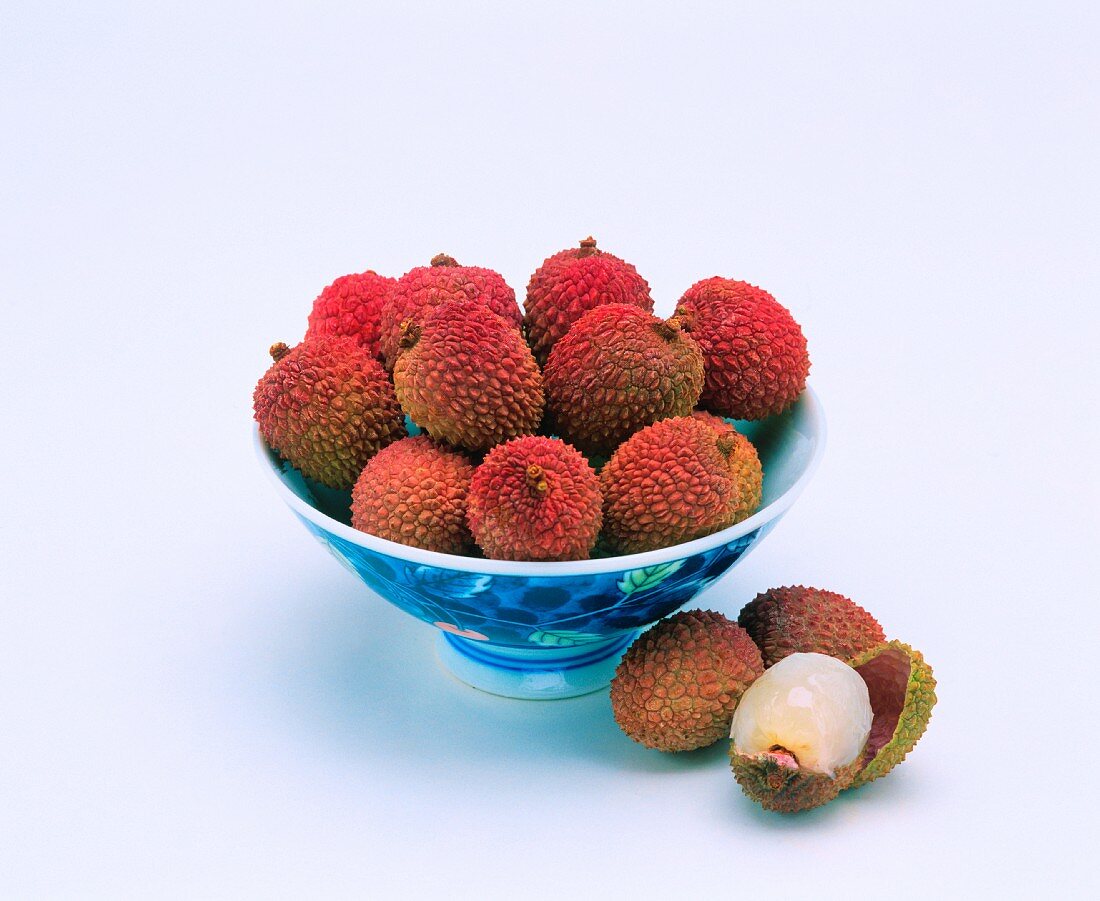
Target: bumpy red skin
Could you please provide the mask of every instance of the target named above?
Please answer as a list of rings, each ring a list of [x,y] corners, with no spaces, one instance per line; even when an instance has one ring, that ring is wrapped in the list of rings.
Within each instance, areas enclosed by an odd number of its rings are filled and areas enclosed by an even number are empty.
[[[420,328],[412,326],[406,335],[406,343],[419,332],[412,346],[401,350],[394,371],[395,387],[401,406],[414,422],[438,440],[473,451],[483,451],[511,438],[536,432],[541,421],[544,407],[543,379],[531,353],[516,327],[478,303],[446,302],[437,307]]]
[[[886,640],[882,627],[870,613],[846,597],[834,592],[801,586],[772,588],[758,595],[741,610],[737,621],[749,633],[760,648],[767,668],[793,653],[821,653],[847,661]]]
[[[734,710],[746,688],[764,672],[759,650],[745,631],[723,615],[712,611],[699,610],[676,613],[645,632],[631,645],[618,667],[609,692],[615,720],[627,735],[645,746],[664,751],[687,751],[707,746],[729,735]]]
[[[441,446],[425,435],[403,438],[383,449],[369,461],[353,487],[351,508],[352,524],[355,528],[388,540],[441,553],[466,554],[473,548],[473,538],[466,523],[466,500],[474,465],[463,454]]]
[[[708,424],[720,434],[731,436],[734,444],[730,457],[741,490],[741,498],[735,518],[735,522],[739,522],[755,513],[759,508],[762,501],[763,474],[762,465],[755,447],[747,437],[738,432],[734,426],[724,419],[704,411],[694,411],[691,417]]]
[[[373,357],[379,358],[381,354],[380,344],[381,310],[397,280],[369,271],[342,276],[325,288],[315,300],[309,317],[306,338],[342,336],[355,338]]]
[[[706,423],[690,417],[664,419],[639,431],[622,444],[600,472],[604,499],[604,537],[610,548],[622,554],[639,553],[692,540],[734,524],[741,500],[740,487],[728,457],[734,445],[728,436],[721,436]]]
[[[524,324],[529,342],[540,365],[545,364],[552,347],[585,312],[603,304],[626,303],[652,313],[653,305],[648,284],[632,265],[611,254],[596,249],[593,242],[582,242],[583,247],[564,250],[546,259],[530,278],[526,293]]]
[[[696,283],[680,299],[676,311],[702,349],[706,367],[706,377],[700,405],[717,414],[743,420],[756,420],[782,412],[795,402],[805,387],[810,365],[805,337],[790,312],[764,290],[744,282],[714,276]]]
[[[470,527],[478,544],[489,558],[504,560],[554,561],[587,559],[600,531],[602,516],[602,500],[599,479],[582,454],[562,440],[538,436],[516,438],[491,450],[475,471],[470,488],[467,513]]]
[[[510,323],[520,332],[522,317],[513,289],[508,286],[501,275],[490,269],[437,262],[430,266],[414,268],[399,279],[390,292],[381,312],[380,339],[383,356],[388,369],[393,370],[398,355],[402,324],[407,321],[421,325],[431,309],[446,301],[480,302]]]
[[[559,435],[586,453],[606,456],[634,432],[660,419],[688,415],[698,400],[703,384],[703,358],[697,344],[674,321],[666,322],[638,307],[624,304],[609,304],[587,311],[553,348],[544,370],[548,412]]]
[[[264,440],[305,475],[335,489],[350,489],[368,460],[382,448],[405,435],[404,420],[390,380],[380,364],[352,338],[314,338],[286,351],[259,381],[254,393],[254,413]]]

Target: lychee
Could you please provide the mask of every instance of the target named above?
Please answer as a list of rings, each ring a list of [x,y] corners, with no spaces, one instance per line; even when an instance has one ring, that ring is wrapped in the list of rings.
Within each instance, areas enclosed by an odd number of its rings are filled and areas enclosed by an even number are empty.
[[[811,808],[829,801],[852,782],[871,731],[873,715],[867,686],[859,673],[845,663],[827,655],[799,653],[788,657],[768,669],[744,692],[732,717],[730,757],[734,775],[746,794],[766,808],[786,813]]]
[[[493,447],[473,473],[468,502],[468,523],[477,543],[489,558],[506,560],[553,561],[586,559],[597,539],[602,521],[602,500],[598,476],[579,451],[559,439],[527,435]]]
[[[810,365],[806,342],[801,329],[788,310],[766,291],[745,282],[713,276],[696,283],[680,299],[675,312],[698,343],[704,356],[706,375],[700,403],[706,410],[736,419],[755,420],[782,412],[793,404],[804,389]]]
[[[404,421],[393,388],[383,368],[354,338],[332,337],[307,340],[291,349],[282,343],[273,345],[270,352],[274,362],[254,389],[254,415],[266,443],[307,476],[333,489],[350,489],[366,463],[376,452],[405,434]]]
[[[740,488],[741,499],[733,521],[739,522],[754,514],[759,508],[762,501],[763,489],[763,469],[757,450],[750,440],[725,419],[703,411],[694,411],[691,417],[708,424],[721,435],[729,436],[733,443],[730,458],[731,465]]]
[[[697,344],[681,330],[676,319],[666,322],[638,307],[625,304],[607,304],[588,311],[577,320],[567,334],[554,345],[544,371],[548,412],[559,435],[588,454],[609,455],[621,442],[643,427],[664,418],[689,415],[698,400],[703,384],[703,358]]]
[[[580,242],[579,248],[566,249],[546,259],[530,278],[526,293],[524,324],[529,342],[540,365],[544,365],[553,346],[585,312],[597,306],[614,303],[626,303],[652,313],[653,304],[648,285],[632,265],[613,255],[597,249],[595,240],[590,237]]]
[[[473,547],[473,539],[466,522],[467,495],[474,466],[462,453],[440,446],[425,434],[401,439],[380,451],[368,462],[353,487],[351,508],[352,524],[355,528],[388,540],[441,553],[465,554]]]
[[[518,329],[483,305],[449,300],[436,307],[421,325],[406,322],[403,328],[402,346],[394,371],[394,383],[401,406],[414,422],[438,440],[473,451],[484,451],[512,437],[534,433],[542,420],[544,402],[542,375]]]
[[[708,746],[728,734],[733,713],[743,692],[764,670],[758,649],[744,630],[720,613],[695,609],[674,614],[646,631],[632,644],[620,662],[609,691],[614,718],[626,735],[646,746],[664,751],[686,751]]]
[[[380,328],[380,342],[387,369],[393,370],[399,350],[403,323],[421,325],[431,310],[446,301],[480,302],[515,327],[516,333],[520,333],[522,317],[514,292],[499,273],[486,268],[460,265],[450,256],[441,253],[432,259],[430,266],[414,268],[397,280],[382,308]]]
[[[847,660],[885,641],[885,635],[881,626],[871,614],[848,598],[835,592],[801,586],[773,588],[759,594],[741,609],[738,621],[759,645],[766,666],[771,666],[787,656],[797,652],[816,652]]]
[[[732,525],[741,509],[742,497],[736,460],[730,461],[736,443],[729,435],[721,435],[706,423],[689,416],[662,420],[639,431],[621,444],[600,472],[604,496],[604,537],[611,550],[625,554],[637,553],[689,541]]]
[[[328,285],[315,300],[309,317],[306,338],[337,336],[354,338],[373,357],[379,358],[381,354],[379,338],[382,307],[397,280],[369,271],[341,276]]]

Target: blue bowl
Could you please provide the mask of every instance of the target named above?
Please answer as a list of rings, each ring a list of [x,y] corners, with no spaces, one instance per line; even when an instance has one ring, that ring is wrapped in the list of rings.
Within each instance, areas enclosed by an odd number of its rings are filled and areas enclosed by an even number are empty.
[[[440,630],[437,645],[442,662],[460,679],[482,690],[511,697],[545,699],[571,697],[606,687],[621,656],[640,629],[676,611],[727,572],[767,535],[796,499],[816,468],[824,448],[825,428],[821,405],[809,388],[787,413],[759,422],[734,422],[756,445],[764,469],[763,502],[757,514],[729,528],[690,542],[645,553],[571,562],[510,562],[444,554],[393,543],[350,527],[350,493],[330,490],[307,478],[267,447],[254,428],[255,447],[279,494],[301,522],[335,558],[385,600]]]

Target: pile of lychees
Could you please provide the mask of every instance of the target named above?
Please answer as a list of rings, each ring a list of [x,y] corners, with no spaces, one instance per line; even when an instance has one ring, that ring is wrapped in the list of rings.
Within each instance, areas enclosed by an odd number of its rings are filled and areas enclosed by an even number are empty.
[[[792,812],[816,807],[833,799],[844,789],[857,787],[887,774],[910,752],[925,731],[935,702],[935,678],[920,652],[899,641],[888,641],[878,620],[848,598],[833,592],[797,586],[767,590],[743,607],[736,623],[714,611],[682,611],[656,624],[633,643],[618,666],[609,694],[615,719],[627,735],[648,747],[664,751],[688,751],[708,746],[728,735],[733,773],[746,794],[769,810]]]
[[[370,271],[338,278],[315,299],[304,340],[293,349],[279,342],[270,349],[274,362],[255,389],[255,417],[266,443],[306,476],[334,489],[351,489],[352,525],[390,541],[451,554],[480,554],[502,560],[579,560],[592,555],[643,552],[699,538],[748,518],[761,503],[762,469],[754,446],[726,420],[756,420],[780,413],[792,405],[804,388],[809,366],[805,338],[791,314],[767,292],[748,283],[717,277],[697,282],[683,295],[670,319],[655,317],[648,284],[630,264],[603,251],[590,238],[545,260],[530,279],[522,313],[512,290],[498,273],[440,255],[395,280]],[[420,431],[407,437],[406,416]]]

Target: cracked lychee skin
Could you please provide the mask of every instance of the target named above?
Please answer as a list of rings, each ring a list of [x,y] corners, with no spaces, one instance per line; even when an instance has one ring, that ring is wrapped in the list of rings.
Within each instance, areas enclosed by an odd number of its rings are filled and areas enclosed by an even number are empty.
[[[696,283],[680,299],[675,312],[701,347],[704,356],[706,373],[700,405],[711,412],[737,419],[757,420],[782,412],[795,402],[804,389],[810,365],[805,337],[792,315],[767,292],[745,282],[713,276]]]
[[[881,626],[870,613],[846,597],[834,592],[802,586],[770,588],[746,604],[739,614],[738,621],[754,639],[761,650],[765,664],[768,668],[793,653],[821,653],[846,661],[886,640]]]
[[[274,362],[258,383],[254,392],[254,415],[266,443],[307,476],[333,489],[350,489],[367,462],[377,451],[405,435],[404,420],[391,382],[380,364],[352,338],[314,338],[291,349],[280,343],[270,348]]]
[[[559,435],[586,453],[605,457],[634,432],[661,419],[688,415],[696,404],[703,386],[703,358],[697,344],[681,330],[676,319],[667,322],[638,307],[625,304],[610,304],[593,308],[578,319],[566,335],[554,345],[544,370],[548,413]]]
[[[687,751],[707,746],[728,735],[733,714],[743,692],[764,670],[758,649],[746,633],[728,618],[712,610],[683,611],[663,620],[637,638],[621,660],[611,684],[610,697],[615,721],[629,737],[648,747],[664,751]]]
[[[402,439],[381,450],[366,465],[352,489],[351,517],[354,528],[388,540],[441,553],[466,554],[473,548],[473,538],[466,523],[467,496],[474,465],[464,454],[439,445],[426,435],[419,435]]]
[[[746,795],[768,810],[781,813],[794,813],[818,807],[836,798],[840,791],[851,786],[859,765],[858,761],[838,769],[833,776],[808,771],[797,766],[797,760],[779,752],[751,756],[738,754],[731,742],[730,758],[733,774]]]
[[[604,496],[604,538],[609,548],[620,554],[632,554],[674,545],[707,535],[733,524],[742,504],[740,485],[731,457],[736,442],[702,422],[689,416],[662,420],[635,433],[620,446],[600,472]]]
[[[730,459],[741,493],[741,499],[734,518],[735,523],[743,520],[754,514],[759,508],[762,502],[763,484],[763,469],[757,450],[750,440],[725,419],[703,411],[694,411],[691,417],[708,424],[720,434],[732,436],[734,444]]]
[[[936,682],[931,669],[920,652],[900,641],[890,641],[867,650],[850,661],[850,665],[861,675],[867,685],[874,715],[870,736],[851,787],[857,787],[887,774],[908,755],[925,732],[937,699],[935,692]]]
[[[648,284],[632,265],[613,255],[597,249],[595,240],[590,237],[580,242],[579,248],[566,249],[547,258],[531,277],[527,288],[523,323],[534,354],[540,365],[544,365],[553,346],[585,312],[603,304],[626,303],[652,313],[653,305]]]
[[[392,372],[400,349],[402,323],[410,322],[421,325],[431,310],[446,301],[480,302],[512,324],[520,334],[522,315],[513,290],[500,274],[487,268],[458,265],[454,259],[444,254],[440,254],[432,259],[430,266],[414,268],[397,280],[382,307],[380,326],[380,342],[386,367]]]
[[[541,421],[544,407],[543,379],[529,348],[517,328],[482,305],[451,301],[440,304],[421,325],[407,323],[393,375],[396,393],[401,406],[414,422],[438,440],[472,451],[483,451],[516,436],[535,433]]]
[[[369,271],[341,276],[325,288],[315,300],[309,317],[306,338],[340,336],[354,338],[373,357],[380,357],[381,310],[397,280]]]
[[[467,512],[468,523],[477,543],[489,558],[505,560],[552,561],[587,559],[598,537],[602,520],[602,498],[598,476],[581,453],[560,439],[537,436],[515,438],[493,448],[475,470],[470,488]]]

